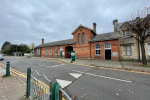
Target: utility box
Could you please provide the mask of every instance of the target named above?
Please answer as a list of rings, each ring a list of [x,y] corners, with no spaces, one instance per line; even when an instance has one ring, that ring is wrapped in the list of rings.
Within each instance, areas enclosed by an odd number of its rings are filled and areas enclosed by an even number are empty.
[[[71,61],[75,61],[75,51],[71,51]]]

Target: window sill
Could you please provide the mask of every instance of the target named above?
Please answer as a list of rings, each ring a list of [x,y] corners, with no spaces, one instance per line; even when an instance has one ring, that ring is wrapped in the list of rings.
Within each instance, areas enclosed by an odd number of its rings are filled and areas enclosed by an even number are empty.
[[[100,55],[94,55],[97,56],[102,56]]]

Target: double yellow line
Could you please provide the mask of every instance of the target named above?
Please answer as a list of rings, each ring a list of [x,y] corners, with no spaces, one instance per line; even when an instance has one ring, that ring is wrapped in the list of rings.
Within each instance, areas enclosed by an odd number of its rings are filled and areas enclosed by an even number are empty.
[[[21,77],[27,78],[27,74],[25,73],[23,73],[10,67],[11,68],[10,71],[15,74],[18,75],[23,76]],[[50,87],[45,83],[39,80],[37,80],[47,88],[50,89]],[[4,67],[5,69],[6,67],[6,65],[2,63],[0,63],[0,66]],[[38,84],[39,87],[43,89],[44,87],[42,85]],[[65,100],[63,97],[62,100]],[[47,90],[46,93],[48,93],[49,94]],[[36,84],[37,84],[37,83],[36,82]]]

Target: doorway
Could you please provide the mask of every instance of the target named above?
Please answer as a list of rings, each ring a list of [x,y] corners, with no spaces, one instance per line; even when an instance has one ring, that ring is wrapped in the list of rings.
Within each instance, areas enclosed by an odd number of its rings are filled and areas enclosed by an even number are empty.
[[[105,60],[111,60],[111,44],[109,43],[105,43]]]
[[[69,46],[65,47],[65,58],[71,58],[71,51],[73,51],[73,47],[72,46]]]

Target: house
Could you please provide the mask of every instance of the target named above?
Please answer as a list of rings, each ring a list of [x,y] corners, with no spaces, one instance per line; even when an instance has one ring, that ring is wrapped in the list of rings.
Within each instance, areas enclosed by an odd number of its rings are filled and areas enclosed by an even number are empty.
[[[101,34],[97,34],[96,29],[96,23],[93,23],[93,29],[90,28],[82,25],[80,25],[70,34],[74,36],[73,37],[72,39],[69,39],[58,41],[46,43],[44,43],[44,39],[42,37],[42,44],[35,47],[35,56],[40,57],[58,58],[62,57],[63,58],[70,58],[71,56],[71,51],[75,51],[76,55],[76,58],[83,59],[93,59],[110,60],[119,60],[119,47],[120,49],[119,42],[120,34],[118,34],[117,30],[116,32],[112,32]]]
[[[128,22],[118,23],[118,20],[114,20],[113,22],[114,26],[114,32],[117,32],[121,34],[121,38],[119,40],[119,47],[120,53],[119,51],[120,59],[133,59],[138,60],[139,58],[139,54],[141,59],[142,57],[141,53],[141,49],[140,47],[140,52],[137,51],[139,51],[138,46],[138,41],[134,38],[129,36],[133,33],[131,31],[127,31],[126,29],[126,25],[129,24]],[[146,39],[145,42],[145,49],[146,57],[149,61],[150,59],[150,37]],[[144,18],[141,18],[137,17],[135,21],[138,21],[138,19],[141,23],[143,19]],[[146,34],[147,34],[149,30],[150,33],[150,29],[148,30],[147,30]]]

